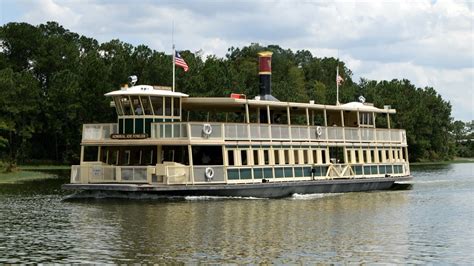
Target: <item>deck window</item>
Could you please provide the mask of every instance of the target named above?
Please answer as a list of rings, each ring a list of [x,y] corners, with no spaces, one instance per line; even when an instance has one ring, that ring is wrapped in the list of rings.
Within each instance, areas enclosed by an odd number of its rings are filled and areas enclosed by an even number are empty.
[[[288,165],[290,163],[289,156],[289,150],[284,150],[284,164]]]
[[[180,116],[180,98],[175,97],[174,99],[173,97],[173,115],[176,116]]]
[[[132,115],[132,109],[130,100],[129,96],[121,96],[120,99],[121,104],[123,112],[123,115]]]
[[[119,96],[114,96],[116,97],[113,97],[115,105],[115,108],[118,115],[121,116],[123,115],[123,112],[121,103],[120,98]]]
[[[145,115],[153,115],[152,107],[150,101],[150,97],[148,96],[141,96],[140,98],[142,106],[143,111]]]
[[[319,150],[316,149],[312,150],[313,156],[313,162],[314,164],[318,164],[319,163],[318,160],[318,151]]]
[[[294,164],[300,164],[299,156],[298,151],[299,150],[295,150],[293,151],[294,157]]]
[[[253,157],[254,165],[259,165],[259,154],[258,150],[253,150]]]
[[[263,150],[264,164],[267,165],[270,163],[269,160],[269,150]]]
[[[84,156],[83,160],[85,161],[92,162],[98,161],[98,151],[99,147],[97,146],[84,146]]]
[[[189,165],[188,147],[183,145],[179,145],[173,146],[163,146],[162,153],[162,161],[167,161],[179,163],[186,165]],[[199,158],[193,157],[194,162],[194,164],[199,165],[198,162],[199,164],[201,158]],[[222,164],[222,153],[220,153],[221,163],[219,164]]]
[[[130,150],[124,150],[121,154],[120,165],[129,165],[130,163]]]
[[[322,164],[326,164],[328,163],[327,160],[326,151],[327,150],[323,149],[321,151],[321,158]]]
[[[240,156],[241,154],[240,160],[241,158],[241,164],[244,165],[249,165],[247,158],[247,150],[240,150]]]
[[[154,111],[154,115],[159,116],[163,116],[163,97],[150,97],[152,105],[153,111]]]
[[[363,112],[359,113],[359,124],[362,125],[373,125],[373,114],[371,113],[366,112]]]
[[[309,162],[309,153],[310,151],[308,150],[304,150],[302,151],[303,155],[303,162],[304,164],[308,164]]]
[[[280,151],[278,150],[274,150],[274,163],[275,165],[280,164],[280,157],[279,155]]]
[[[223,154],[222,147],[220,146],[207,146],[201,145],[203,146],[192,146],[193,160],[193,164],[196,165],[223,165],[223,157],[222,152]]]
[[[118,152],[120,151],[116,150],[109,150],[108,153],[108,157],[107,164],[112,165],[117,165],[118,163]]]
[[[235,164],[234,159],[234,152],[233,150],[229,150],[227,151],[227,155],[228,165],[230,166]]]
[[[374,159],[375,153],[373,149],[372,149],[370,150],[369,151],[369,157],[367,163],[373,163],[374,161]]]
[[[100,147],[100,161],[104,163],[108,162],[107,161],[108,153],[106,147]]]
[[[143,109],[142,107],[138,96],[130,96],[131,102],[131,106],[134,115],[143,115]]]
[[[367,157],[367,152],[369,151],[365,150],[362,150],[362,161],[363,159],[362,163],[368,163],[369,161],[367,159],[368,155]]]
[[[165,116],[171,116],[172,114],[172,98],[170,97],[165,97]]]

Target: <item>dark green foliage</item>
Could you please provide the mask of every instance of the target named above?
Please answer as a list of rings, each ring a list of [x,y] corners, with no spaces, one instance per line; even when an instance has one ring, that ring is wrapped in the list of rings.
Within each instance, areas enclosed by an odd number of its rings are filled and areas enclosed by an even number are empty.
[[[155,51],[144,45],[135,46],[115,40],[100,44],[96,40],[73,33],[54,22],[49,22],[35,27],[25,23],[10,23],[0,27],[0,156],[14,161],[37,160],[51,160],[61,162],[77,162],[78,158],[82,124],[115,122],[114,110],[109,107],[110,99],[105,98],[102,94],[115,90],[127,82],[128,75],[138,75],[140,84],[172,86],[172,68],[171,55]],[[407,129],[411,160],[434,160],[450,158],[457,152],[468,154],[463,147],[454,145],[457,125],[451,122],[451,106],[439,96],[433,88],[416,88],[407,80],[378,81],[361,80],[359,84],[352,82],[352,74],[342,61],[332,58],[319,58],[304,50],[294,52],[274,44],[266,47],[254,43],[242,48],[231,47],[224,59],[213,56],[204,57],[202,52],[180,51],[189,66],[189,71],[185,73],[180,67],[176,69],[176,90],[195,96],[227,96],[232,92],[245,94],[250,98],[258,94],[258,52],[268,50],[273,51],[272,74],[273,95],[282,101],[292,101],[307,102],[314,99],[316,103],[331,104],[336,103],[336,67],[339,66],[340,74],[345,81],[340,90],[340,102],[356,101],[359,95],[363,95],[378,107],[388,104],[397,109],[399,113],[393,117],[392,126]],[[386,119],[380,115],[377,119],[378,125],[387,125]]]

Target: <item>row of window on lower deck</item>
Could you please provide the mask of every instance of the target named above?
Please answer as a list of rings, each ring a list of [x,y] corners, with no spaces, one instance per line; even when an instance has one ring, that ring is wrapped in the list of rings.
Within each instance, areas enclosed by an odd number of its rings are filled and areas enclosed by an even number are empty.
[[[181,116],[181,104],[180,106],[181,99],[177,97],[149,96],[127,95],[120,96],[115,96],[114,99],[115,106],[118,116],[129,116],[133,115],[138,116],[144,115],[165,116],[173,116],[177,117]]]
[[[311,177],[323,177],[327,175],[329,167],[328,165],[312,166],[304,165],[296,166],[281,166],[247,167],[233,167],[227,169],[228,180],[239,180],[243,181],[251,179],[257,179],[288,178]],[[352,166],[355,176],[387,175],[396,175],[405,174],[405,167],[402,165],[358,165]]]
[[[269,149],[259,148],[255,149],[247,148],[228,148],[226,156],[227,161],[227,165],[232,166],[259,165],[281,165],[304,164],[352,163],[353,164],[374,163],[380,163],[403,162],[407,161],[403,148],[375,148],[371,149],[355,148],[346,148],[346,158],[344,156],[342,147],[330,147],[328,148],[295,148],[291,149],[273,148]]]
[[[397,162],[407,162],[406,155],[404,148],[400,148],[371,148],[369,149],[365,148],[346,148],[346,161],[353,164],[360,163],[374,163]]]
[[[320,164],[337,163],[349,163],[354,164],[361,163],[379,163],[406,162],[404,148],[345,148],[346,154],[344,158],[343,147],[316,148],[302,147],[285,148],[243,147],[226,148],[226,155],[223,159],[222,146],[208,146],[192,145],[192,159],[194,165],[223,165],[224,158],[228,166],[264,165]],[[114,165],[154,165],[158,162],[169,161],[189,165],[189,161],[188,146],[181,145],[179,146],[160,146],[110,147],[84,146],[84,161],[100,161],[107,164]]]

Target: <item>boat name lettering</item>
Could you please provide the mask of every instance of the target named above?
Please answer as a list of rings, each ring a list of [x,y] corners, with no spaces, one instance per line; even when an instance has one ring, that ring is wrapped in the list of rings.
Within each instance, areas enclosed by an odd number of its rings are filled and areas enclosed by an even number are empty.
[[[148,135],[146,134],[112,134],[110,135],[111,139],[144,139],[148,138]]]

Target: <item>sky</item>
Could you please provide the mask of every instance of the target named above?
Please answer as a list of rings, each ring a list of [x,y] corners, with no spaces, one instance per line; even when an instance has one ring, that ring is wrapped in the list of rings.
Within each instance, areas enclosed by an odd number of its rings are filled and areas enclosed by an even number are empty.
[[[0,24],[11,22],[25,22],[35,25],[54,20],[71,31],[105,42],[116,39],[136,45],[143,44],[155,50],[171,53],[172,38],[178,50],[202,51],[204,55],[225,56],[228,48],[247,46],[252,43],[264,45],[276,44],[285,49],[298,50],[307,49],[316,57],[340,57],[353,72],[353,80],[357,82],[361,78],[375,80],[408,79],[418,87],[432,87],[452,105],[452,116],[457,120],[470,121],[474,119],[474,1],[448,0],[350,1],[286,0],[234,1],[214,0],[199,1],[169,0],[142,0],[138,1],[112,0],[0,0]]]

